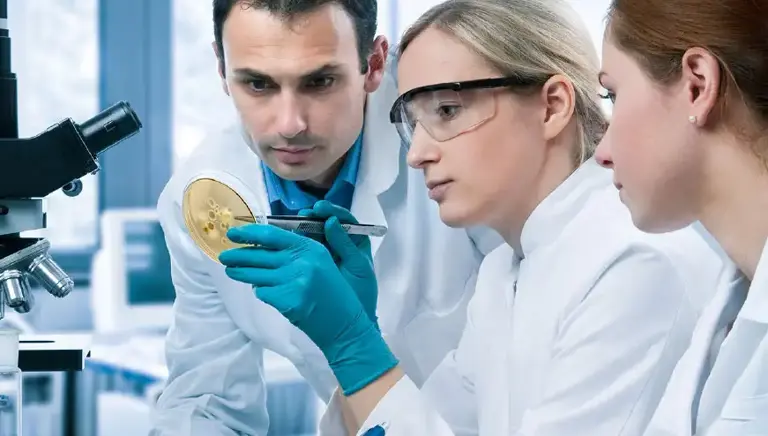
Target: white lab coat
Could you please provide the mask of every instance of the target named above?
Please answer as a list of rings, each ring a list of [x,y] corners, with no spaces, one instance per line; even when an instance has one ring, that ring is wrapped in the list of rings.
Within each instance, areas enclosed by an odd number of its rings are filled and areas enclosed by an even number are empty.
[[[258,156],[249,149],[239,127],[207,139],[175,173],[160,196],[158,209],[171,257],[173,279],[176,289],[174,320],[167,337],[166,350],[169,378],[157,403],[153,421],[154,435],[207,436],[238,435],[266,435],[268,426],[263,369],[263,349],[270,349],[290,359],[321,397],[327,401],[337,384],[321,352],[309,339],[272,308],[256,299],[249,285],[229,280],[221,265],[206,257],[194,244],[185,228],[181,207],[184,189],[190,181],[200,176],[214,176],[234,186],[254,211],[270,212]],[[498,235],[486,229],[450,229],[440,221],[437,206],[428,199],[422,172],[408,168],[398,133],[389,122],[388,112],[398,93],[392,74],[387,75],[380,89],[368,101],[361,159],[351,210],[360,222],[386,225],[390,229],[384,238],[372,238],[375,268],[379,283],[378,313],[382,332],[408,373],[419,385],[457,344],[465,323],[467,304],[473,292],[480,261],[502,241]]]
[[[501,246],[485,258],[469,310],[467,327],[457,350],[449,355],[420,390],[406,376],[382,399],[362,427],[361,434],[374,425],[385,423],[388,435],[444,436],[452,434],[494,436],[635,436],[643,433],[677,362],[687,347],[698,315],[713,294],[722,260],[692,228],[666,235],[649,235],[638,231],[612,185],[610,173],[590,160],[551,194],[532,213],[523,228],[521,240],[524,257],[521,262],[508,245]]]
[[[690,347],[676,368],[671,382],[646,434],[650,436],[768,436],[768,240],[751,285],[732,264],[724,273],[717,293],[703,314],[696,328]],[[732,321],[732,328],[726,337],[724,332]]]

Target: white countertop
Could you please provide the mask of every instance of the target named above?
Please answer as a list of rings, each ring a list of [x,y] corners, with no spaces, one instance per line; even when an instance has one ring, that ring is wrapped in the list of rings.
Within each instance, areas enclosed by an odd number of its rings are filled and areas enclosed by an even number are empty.
[[[93,336],[88,334],[22,334],[20,337],[20,350],[24,351],[67,350],[84,350],[86,355],[92,344]],[[32,342],[24,342],[26,341],[34,341]]]

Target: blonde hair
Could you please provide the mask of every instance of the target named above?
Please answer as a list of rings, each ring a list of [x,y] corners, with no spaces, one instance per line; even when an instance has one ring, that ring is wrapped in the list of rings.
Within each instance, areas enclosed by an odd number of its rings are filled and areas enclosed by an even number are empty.
[[[402,36],[398,50],[399,57],[414,39],[431,26],[457,39],[478,54],[503,75],[523,74],[546,77],[561,73],[570,80],[575,90],[575,110],[580,136],[580,143],[574,160],[580,163],[592,157],[595,149],[607,126],[605,116],[600,107],[598,93],[598,59],[594,45],[582,21],[571,7],[562,0],[448,0],[432,8],[422,15]]]

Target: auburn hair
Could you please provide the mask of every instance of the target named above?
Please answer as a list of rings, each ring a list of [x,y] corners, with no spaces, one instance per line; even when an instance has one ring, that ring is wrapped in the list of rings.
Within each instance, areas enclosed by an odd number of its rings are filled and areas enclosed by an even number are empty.
[[[720,93],[720,114],[723,120],[740,132],[748,132],[760,145],[762,156],[768,155],[768,69],[768,0],[612,0],[608,14],[608,36],[612,42],[637,60],[641,66],[652,79],[662,84],[672,83],[681,76],[683,56],[688,49],[698,47],[706,49],[719,61],[721,70]],[[751,113],[750,120],[744,120],[744,107]]]

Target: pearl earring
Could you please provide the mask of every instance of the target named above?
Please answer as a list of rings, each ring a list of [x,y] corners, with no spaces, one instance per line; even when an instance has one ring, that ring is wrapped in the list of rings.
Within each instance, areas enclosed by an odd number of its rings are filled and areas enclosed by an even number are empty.
[[[697,121],[697,117],[693,115],[692,115],[688,117],[688,121],[692,124],[695,124]]]

